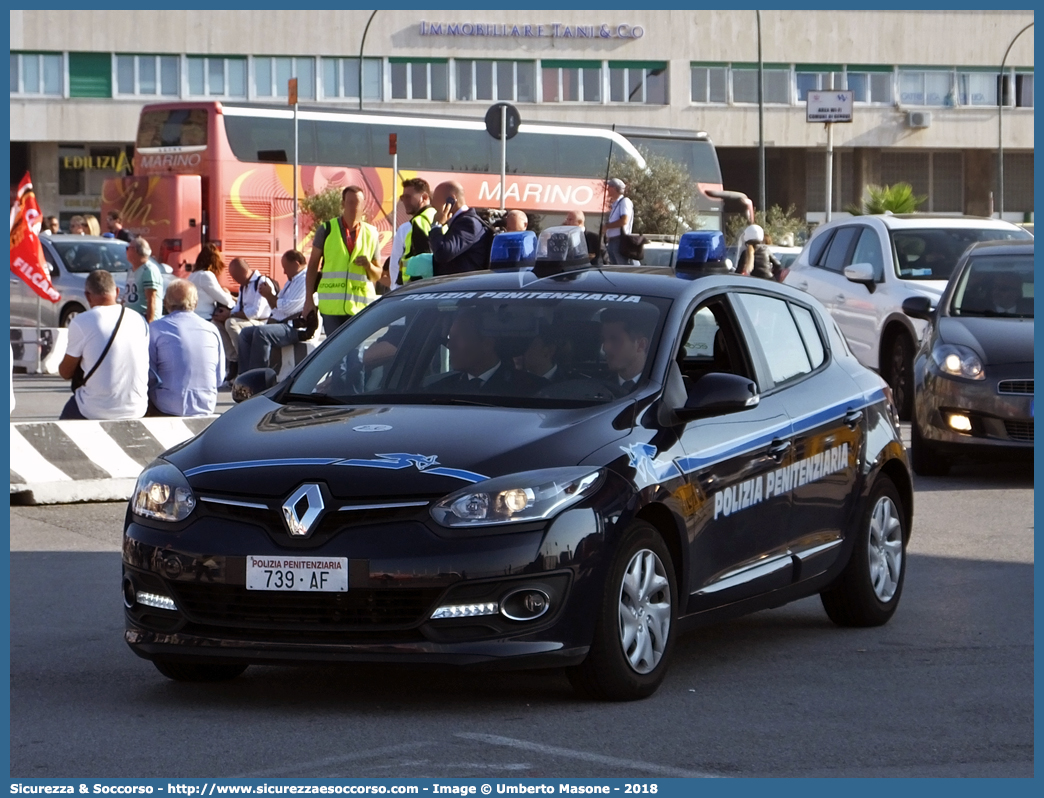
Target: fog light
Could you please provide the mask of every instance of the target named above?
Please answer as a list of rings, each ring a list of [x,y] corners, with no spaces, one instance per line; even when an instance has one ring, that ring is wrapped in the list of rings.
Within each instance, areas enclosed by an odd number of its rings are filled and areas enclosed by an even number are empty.
[[[524,588],[511,593],[500,602],[500,613],[506,618],[516,621],[527,621],[536,619],[547,613],[550,607],[550,599],[544,591],[534,588]]]
[[[494,615],[498,613],[498,604],[495,602],[455,605],[447,605],[440,607],[431,615],[431,619],[437,619],[471,617]]]
[[[130,608],[134,606],[136,599],[136,594],[133,584],[129,578],[125,577],[122,585],[124,605],[128,608]]]
[[[169,597],[157,594],[142,591],[138,591],[136,595],[137,603],[147,606],[170,611],[177,611],[176,603]]]
[[[969,417],[963,414],[948,414],[948,422],[950,427],[955,430],[961,432],[971,432],[972,426]]]

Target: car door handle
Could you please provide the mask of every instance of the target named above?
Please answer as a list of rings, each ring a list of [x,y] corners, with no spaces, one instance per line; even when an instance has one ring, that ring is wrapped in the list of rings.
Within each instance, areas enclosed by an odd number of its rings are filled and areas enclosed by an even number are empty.
[[[801,290],[807,290],[808,286],[808,281],[795,281],[794,286]]]
[[[778,462],[781,461],[784,455],[792,446],[792,442],[789,440],[782,441],[777,439],[778,440],[773,441],[768,450],[769,456]]]
[[[842,293],[835,295],[834,301],[838,302],[842,302],[846,300],[846,295]]]
[[[844,417],[844,424],[854,430],[862,419],[864,414],[862,410],[854,410],[846,413]]]

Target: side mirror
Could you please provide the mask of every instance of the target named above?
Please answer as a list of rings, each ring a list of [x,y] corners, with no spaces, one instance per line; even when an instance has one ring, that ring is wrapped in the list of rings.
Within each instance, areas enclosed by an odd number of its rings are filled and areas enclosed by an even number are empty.
[[[756,407],[760,399],[756,384],[748,379],[739,375],[723,373],[710,373],[704,375],[688,389],[686,401],[683,407],[676,409],[675,413],[680,420],[688,421],[706,417],[737,412]]]
[[[232,387],[232,398],[237,403],[242,402],[259,393],[263,392],[276,385],[277,381],[277,375],[275,371],[269,368],[259,368],[247,371],[237,376]]]
[[[932,306],[931,301],[928,297],[920,296],[906,298],[902,304],[902,309],[905,314],[913,318],[925,320],[930,320],[935,310]]]
[[[870,263],[857,263],[845,267],[843,271],[844,275],[849,281],[872,285],[875,283],[874,269]]]

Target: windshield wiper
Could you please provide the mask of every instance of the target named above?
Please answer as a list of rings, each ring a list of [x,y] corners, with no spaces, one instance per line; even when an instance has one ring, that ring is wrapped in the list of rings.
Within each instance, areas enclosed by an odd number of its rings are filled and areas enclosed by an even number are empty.
[[[428,403],[433,404],[467,405],[471,406],[492,407],[496,407],[501,406],[494,403],[448,396],[437,396],[429,398]]]
[[[349,403],[345,399],[325,394],[314,393],[310,394],[289,393],[284,396],[284,401],[291,402],[297,402],[320,405],[344,405]]]

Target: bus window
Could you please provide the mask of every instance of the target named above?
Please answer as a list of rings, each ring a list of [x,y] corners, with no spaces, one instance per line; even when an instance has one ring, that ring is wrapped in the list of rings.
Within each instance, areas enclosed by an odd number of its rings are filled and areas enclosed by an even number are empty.
[[[506,171],[510,174],[522,174],[538,176],[549,176],[557,174],[555,154],[556,149],[554,139],[541,135],[521,132],[506,143]],[[500,154],[498,142],[494,142],[495,149],[491,171],[499,171]]]
[[[367,125],[349,124],[320,120],[315,122],[317,141],[317,163],[321,165],[334,166],[356,165],[365,166],[371,164],[371,126]]]
[[[496,143],[485,131],[457,130],[438,128],[429,128],[424,131],[424,145],[422,154],[416,164],[417,168],[445,171],[487,172],[494,171],[491,165],[490,145]],[[495,161],[499,163],[499,147]],[[403,163],[413,163],[407,159]]]
[[[265,162],[292,163],[294,150],[293,123],[291,119],[279,119],[263,117],[242,117],[225,115],[225,127],[229,144],[236,158],[245,162]],[[314,123],[300,119],[298,135],[298,156],[301,163],[315,163]]]
[[[611,140],[592,137],[574,137],[569,139],[561,138],[557,141],[558,174],[605,178],[612,144]]]
[[[403,124],[398,126],[374,124],[369,126],[371,131],[372,160],[367,164],[379,167],[390,167],[392,163],[392,157],[389,153],[389,136],[394,132],[397,136],[397,150],[400,168],[404,169],[411,168],[406,164],[413,164],[422,154],[422,130],[414,125]],[[342,157],[341,162],[350,164],[355,163]],[[356,125],[346,125],[342,127],[356,127]]]
[[[207,142],[207,109],[198,108],[194,109],[177,109],[143,112],[140,119],[136,143],[137,149],[168,147],[205,146]]]

